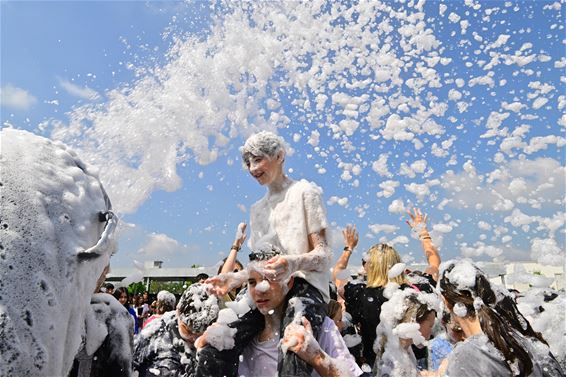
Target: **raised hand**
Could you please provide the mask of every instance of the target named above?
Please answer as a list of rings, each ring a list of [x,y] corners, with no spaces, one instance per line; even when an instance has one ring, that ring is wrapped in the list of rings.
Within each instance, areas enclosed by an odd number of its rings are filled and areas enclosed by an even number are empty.
[[[239,250],[242,246],[244,242],[246,239],[246,230],[247,224],[243,222],[238,225],[238,227],[233,245],[233,247],[235,247]]]
[[[406,223],[413,229],[418,228],[422,228],[426,227],[427,218],[428,218],[426,214],[424,214],[417,208],[413,208],[413,212],[412,214],[410,210],[407,212],[411,220],[407,220]]]
[[[350,252],[351,251],[357,246],[359,238],[358,235],[355,225],[353,226],[348,225],[342,232],[343,233],[344,241],[345,246],[349,248]]]

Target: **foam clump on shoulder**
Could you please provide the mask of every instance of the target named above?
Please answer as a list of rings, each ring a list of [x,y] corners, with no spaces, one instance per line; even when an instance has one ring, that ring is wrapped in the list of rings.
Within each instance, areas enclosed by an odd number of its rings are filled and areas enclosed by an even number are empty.
[[[0,286],[0,332],[9,335],[0,339],[0,375],[66,375],[81,344],[85,316],[98,278],[108,263],[115,244],[110,242],[91,259],[80,261],[77,255],[97,244],[105,225],[99,218],[99,214],[110,209],[110,203],[96,174],[81,161],[75,153],[62,144],[21,130],[3,129],[0,133],[2,146],[0,159],[2,199],[0,203],[1,222],[0,227],[0,275],[2,279]]]

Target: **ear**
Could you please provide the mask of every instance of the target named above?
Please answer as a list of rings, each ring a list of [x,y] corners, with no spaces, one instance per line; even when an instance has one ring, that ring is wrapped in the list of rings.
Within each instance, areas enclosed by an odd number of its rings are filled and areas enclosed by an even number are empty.
[[[288,289],[291,290],[294,284],[294,278],[295,277],[291,276],[288,281],[287,284]]]

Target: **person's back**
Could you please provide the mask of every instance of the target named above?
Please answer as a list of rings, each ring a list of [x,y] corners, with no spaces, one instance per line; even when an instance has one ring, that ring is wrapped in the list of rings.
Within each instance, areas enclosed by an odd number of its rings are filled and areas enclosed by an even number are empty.
[[[68,377],[102,377],[106,376],[119,377],[127,377],[132,376],[133,335],[133,324],[130,314],[125,307],[118,302],[113,296],[105,293],[99,293],[92,296],[91,301],[92,315],[87,317],[86,329],[97,329],[96,333],[91,335],[88,331],[84,346],[75,359],[72,370]],[[99,334],[107,333],[105,337],[101,340]]]
[[[177,318],[175,312],[171,311],[153,321],[146,327],[142,330],[135,340],[134,353],[134,369],[138,371],[140,377],[158,376],[163,377],[184,376],[187,365],[183,365],[181,361],[183,357],[188,360],[194,359],[196,352],[195,350],[185,346],[185,342],[181,339],[177,324]]]

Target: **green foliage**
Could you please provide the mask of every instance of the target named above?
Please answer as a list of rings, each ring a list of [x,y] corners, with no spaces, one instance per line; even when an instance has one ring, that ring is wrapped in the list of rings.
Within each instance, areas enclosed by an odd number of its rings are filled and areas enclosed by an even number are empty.
[[[137,282],[129,285],[128,288],[127,288],[130,295],[134,295],[139,293],[142,294],[145,290],[145,284],[142,282]]]
[[[172,293],[177,295],[181,295],[187,287],[193,284],[188,280],[183,282],[175,281],[152,281],[150,285],[150,294],[156,294],[162,290],[166,290]]]

